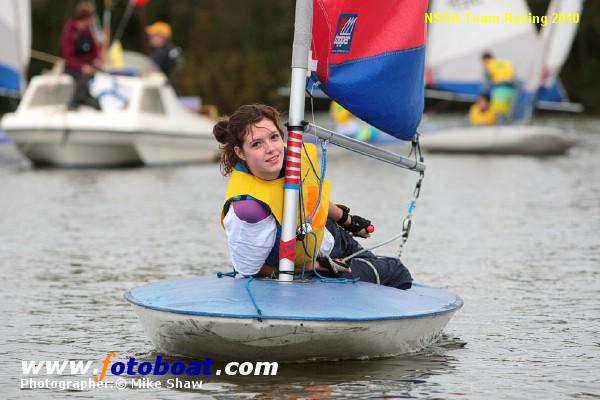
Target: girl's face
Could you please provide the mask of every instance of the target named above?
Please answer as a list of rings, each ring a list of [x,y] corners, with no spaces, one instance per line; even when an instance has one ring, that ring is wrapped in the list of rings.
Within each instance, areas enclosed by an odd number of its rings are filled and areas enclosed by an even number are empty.
[[[234,149],[237,156],[246,163],[253,175],[264,180],[272,180],[279,177],[283,165],[284,153],[284,145],[283,140],[276,125],[268,119],[262,119],[261,121],[253,125],[245,136],[243,143],[242,148],[236,146]]]

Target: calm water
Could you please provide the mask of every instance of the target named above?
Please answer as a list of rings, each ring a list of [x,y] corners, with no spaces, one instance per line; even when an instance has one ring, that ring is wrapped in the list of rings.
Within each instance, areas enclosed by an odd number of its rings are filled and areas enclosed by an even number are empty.
[[[56,390],[19,390],[22,360],[100,360],[111,350],[121,358],[152,359],[156,356],[133,311],[121,297],[128,288],[162,279],[212,273],[228,269],[226,243],[217,219],[226,182],[215,165],[115,170],[31,170],[7,143],[0,145],[0,261],[3,314],[0,326],[0,397],[5,398],[220,398],[321,398],[326,397],[483,399],[600,398],[600,120],[582,119],[543,120],[567,128],[580,142],[567,156],[550,158],[453,156],[428,155],[428,169],[404,259],[418,281],[446,288],[462,296],[466,304],[447,326],[445,339],[421,353],[381,360],[280,366],[278,377],[205,378],[203,390],[193,392],[170,389],[97,390],[67,393]],[[414,184],[415,174],[352,155],[331,158],[327,171],[334,183],[333,198],[351,205],[354,212],[372,219],[378,230],[373,243],[397,234]],[[397,243],[382,248],[381,253],[394,254]],[[447,120],[433,119],[431,123],[446,124]]]

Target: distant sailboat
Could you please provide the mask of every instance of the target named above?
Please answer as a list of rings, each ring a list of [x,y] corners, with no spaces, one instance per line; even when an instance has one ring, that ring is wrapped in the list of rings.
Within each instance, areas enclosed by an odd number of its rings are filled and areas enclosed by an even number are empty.
[[[427,97],[450,100],[473,102],[480,92],[483,74],[481,55],[486,51],[491,51],[494,55],[512,61],[518,77],[526,86],[542,61],[542,49],[547,49],[546,67],[549,75],[536,95],[536,108],[569,111],[582,111],[581,105],[570,103],[566,93],[560,83],[558,76],[571,47],[578,25],[574,24],[559,25],[548,23],[539,35],[533,23],[512,23],[504,19],[507,14],[517,17],[527,16],[530,11],[524,0],[481,0],[464,2],[445,0],[431,0],[430,11],[441,15],[458,13],[462,18],[460,23],[432,23],[428,25],[428,43],[426,62]],[[553,11],[559,8],[563,11],[578,13],[581,9],[582,1],[552,1],[547,14],[551,17]],[[500,22],[487,24],[467,23],[465,15],[492,15],[501,18]],[[551,43],[547,42],[552,35]]]
[[[579,106],[565,103],[566,93],[561,88],[558,75],[568,54],[576,32],[576,24],[552,24],[550,19],[556,10],[579,15],[582,0],[565,1],[553,0],[547,12],[550,21],[539,36],[531,23],[517,24],[502,23],[502,28],[497,24],[484,25],[464,24],[451,25],[431,24],[429,36],[432,46],[428,48],[427,75],[431,87],[457,94],[458,99],[473,99],[479,94],[483,72],[481,54],[487,50],[514,63],[518,79],[520,76],[519,94],[513,109],[517,121],[507,125],[458,127],[440,130],[424,135],[421,141],[423,148],[431,152],[491,154],[554,155],[564,154],[575,142],[558,128],[525,124],[519,121],[529,121],[535,107],[579,111]],[[463,9],[473,13],[527,15],[528,11],[523,1],[517,0],[498,2],[490,0],[480,0],[475,3],[471,2]],[[460,9],[460,3],[443,0],[434,0],[432,9],[447,12]]]

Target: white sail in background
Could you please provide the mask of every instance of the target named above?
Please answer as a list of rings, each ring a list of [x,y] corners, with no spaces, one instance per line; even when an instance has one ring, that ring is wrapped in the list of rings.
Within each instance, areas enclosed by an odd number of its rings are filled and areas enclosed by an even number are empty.
[[[465,90],[458,90],[465,92],[476,92],[484,74],[481,58],[482,52],[489,51],[495,56],[513,61],[517,77],[527,76],[530,72],[533,54],[531,50],[539,46],[539,38],[534,23],[508,23],[510,16],[517,18],[528,17],[529,10],[524,0],[430,0],[430,11],[443,19],[428,24],[428,41],[426,61],[428,80],[436,86],[452,91],[451,85]],[[474,16],[497,16],[501,21],[484,23],[475,23]],[[451,18],[458,15],[461,21],[445,22],[444,18]]]
[[[583,0],[552,0],[549,6],[547,13],[550,22],[547,26],[543,27],[541,33],[543,45],[545,52],[543,56],[543,65],[540,78],[541,86],[548,87],[552,87],[556,83],[559,74],[569,54],[579,26],[579,18],[583,5]]]
[[[0,95],[19,95],[24,88],[26,71],[29,61],[31,49],[31,6],[29,0],[0,0]]]

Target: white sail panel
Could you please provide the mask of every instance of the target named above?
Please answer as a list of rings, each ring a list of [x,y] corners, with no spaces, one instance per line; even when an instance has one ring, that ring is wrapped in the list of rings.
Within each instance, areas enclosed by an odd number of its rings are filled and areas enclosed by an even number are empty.
[[[546,50],[543,67],[544,66],[542,86],[553,86],[569,54],[579,26],[579,22],[578,18],[581,12],[583,5],[583,0],[552,0],[547,13],[550,23],[542,29],[542,38],[543,46]]]
[[[23,89],[25,80],[25,74],[29,61],[31,49],[31,8],[29,0],[0,0],[0,93],[18,93]]]
[[[479,83],[484,75],[481,59],[482,52],[489,51],[495,56],[509,60],[513,63],[518,77],[528,76],[533,55],[531,50],[539,46],[539,38],[534,25],[530,23],[510,23],[506,14],[522,18],[528,16],[529,10],[524,0],[431,0],[430,12],[443,18],[457,15],[461,18],[459,22],[434,21],[428,25],[429,32],[426,63],[429,77],[433,83],[441,82],[462,83]],[[475,23],[474,17],[495,16],[500,19],[490,23]]]

